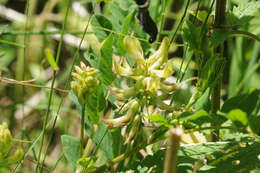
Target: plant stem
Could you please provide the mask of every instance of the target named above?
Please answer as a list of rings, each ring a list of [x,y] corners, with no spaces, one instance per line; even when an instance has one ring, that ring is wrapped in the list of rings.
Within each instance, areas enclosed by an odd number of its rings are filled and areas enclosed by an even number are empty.
[[[52,99],[54,89],[54,84],[56,77],[56,71],[53,71],[52,83],[51,84],[51,89],[48,100],[48,104],[47,108],[44,122],[43,127],[42,133],[43,133],[40,143],[40,147],[38,155],[36,168],[35,171],[37,173],[41,157],[42,150],[45,136],[47,125],[49,117],[49,115]],[[56,61],[57,65],[58,64],[61,52],[61,48],[63,40],[63,39],[65,28],[67,21],[68,14],[70,6],[70,0],[69,0],[67,5],[66,12],[65,16],[64,21],[61,32],[61,38],[58,47],[55,61]]]
[[[216,3],[216,7],[215,18],[214,25],[217,27],[225,23],[225,16],[226,4],[226,0],[217,0]]]
[[[182,17],[173,35],[170,39],[170,42],[169,47],[174,40],[177,34],[177,33],[179,30],[184,20],[187,13],[190,2],[190,0],[188,0],[186,4],[184,12]]]
[[[84,137],[85,123],[85,108],[86,104],[84,104],[82,105],[81,120],[81,125],[80,140],[80,149],[79,156],[80,158],[83,154],[84,141]]]
[[[177,166],[178,150],[180,146],[181,135],[184,133],[183,129],[182,129],[178,127],[175,129],[171,129],[170,132],[170,136],[168,142],[166,154],[164,164],[164,173],[176,173],[177,171]]]
[[[211,95],[211,112],[214,116],[220,108],[221,89],[221,86],[222,78],[220,78],[216,85],[213,89]],[[225,23],[225,16],[226,4],[226,0],[217,0],[216,3],[216,9],[214,25],[217,27],[220,26]],[[219,130],[215,130],[217,131],[213,131],[211,135],[211,140],[216,142],[219,137]],[[217,50],[223,57],[223,45],[220,45],[217,49]]]
[[[61,30],[54,31],[50,31],[46,30],[48,31],[27,31],[29,32],[21,31],[6,31],[0,34],[3,35],[51,35],[60,34],[61,32]],[[66,30],[68,31],[64,31],[64,34],[68,34],[83,35],[85,32],[83,31],[70,31]],[[86,32],[88,34],[93,34],[93,32]],[[23,46],[24,48],[24,45],[20,45]]]

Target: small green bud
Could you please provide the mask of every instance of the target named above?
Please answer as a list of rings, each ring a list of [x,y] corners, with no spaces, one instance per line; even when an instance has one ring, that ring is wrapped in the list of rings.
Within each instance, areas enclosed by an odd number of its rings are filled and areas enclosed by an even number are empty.
[[[7,123],[4,122],[4,124],[3,122],[1,126],[0,124],[0,159],[5,158],[8,154],[11,148],[12,142],[12,137],[10,131],[9,131]]]

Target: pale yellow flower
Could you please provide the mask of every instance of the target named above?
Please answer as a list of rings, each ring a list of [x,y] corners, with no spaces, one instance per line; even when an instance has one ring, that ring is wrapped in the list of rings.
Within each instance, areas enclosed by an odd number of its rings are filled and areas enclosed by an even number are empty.
[[[158,50],[154,53],[147,59],[144,58],[144,54],[140,42],[136,38],[128,37],[124,37],[124,46],[127,52],[135,61],[134,67],[131,67],[129,63],[126,58],[122,57],[114,56],[113,59],[113,70],[118,76],[125,77],[130,77],[136,81],[136,85],[129,90],[129,88],[125,89],[120,89],[111,87],[112,93],[121,99],[127,99],[139,93],[140,92],[149,92],[156,93],[159,89],[163,92],[170,92],[174,91],[177,87],[177,85],[170,85],[164,82],[165,78],[170,77],[174,72],[173,60],[168,60],[168,54],[169,40],[166,36],[163,40]],[[135,89],[135,94],[133,92]],[[122,91],[125,90],[125,92]]]

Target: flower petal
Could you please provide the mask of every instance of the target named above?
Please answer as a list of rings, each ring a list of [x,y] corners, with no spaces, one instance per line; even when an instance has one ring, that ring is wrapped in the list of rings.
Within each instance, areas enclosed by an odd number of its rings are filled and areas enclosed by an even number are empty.
[[[152,76],[156,76],[160,78],[165,78],[169,77],[173,74],[174,70],[175,70],[173,66],[173,62],[172,60],[168,60],[163,69],[161,70],[150,69],[150,71],[149,71]]]
[[[129,76],[133,74],[133,72],[130,66],[125,58],[122,60],[124,61],[122,65],[121,66],[119,57],[114,56],[113,59],[113,69],[114,73],[118,74],[116,75],[125,76]]]
[[[115,95],[118,100],[123,100],[128,99],[133,96],[135,95],[135,88],[133,87],[125,89],[122,89],[113,87],[109,87],[109,90],[113,93],[111,94]]]
[[[130,54],[132,58],[134,58],[138,65],[143,65],[145,64],[145,60],[144,60],[142,48],[139,41],[136,38],[126,37],[124,39],[124,46],[127,52],[128,53]]]
[[[165,36],[161,44],[159,49],[152,55],[151,55],[147,61],[147,65],[149,66],[149,69],[154,69],[158,68],[165,63],[168,59],[168,55],[169,39],[166,37]]]

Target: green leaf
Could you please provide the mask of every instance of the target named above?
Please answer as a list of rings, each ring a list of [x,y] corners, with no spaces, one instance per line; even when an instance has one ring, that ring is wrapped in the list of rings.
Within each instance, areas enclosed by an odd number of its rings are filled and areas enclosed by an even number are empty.
[[[99,122],[97,131],[95,133],[93,139],[95,142],[98,147],[99,145],[100,150],[102,150],[107,158],[107,159],[112,160],[113,158],[113,145],[112,136],[110,132],[102,122]]]
[[[184,25],[183,26],[183,37],[184,41],[188,43],[191,49],[196,50],[200,50],[200,28],[195,26],[194,24],[189,21],[185,21]]]
[[[195,111],[197,111],[201,109],[203,109],[207,111],[211,110],[210,109],[210,98],[209,100],[210,94],[210,89],[208,88],[203,94],[196,102],[194,105],[195,107]]]
[[[229,26],[240,26],[240,27],[246,24],[252,19],[253,19],[253,16],[245,16],[241,18],[241,19],[234,15],[233,13],[229,12],[228,14],[227,12],[226,19],[226,24]]]
[[[202,92],[209,87],[212,88],[213,88],[220,77],[222,76],[226,62],[226,60],[218,55],[214,56],[213,56],[208,60],[207,61],[205,65],[199,74],[199,75],[202,80],[202,82],[200,87],[200,91],[202,91]]]
[[[167,119],[160,114],[152,114],[154,115],[149,115],[145,117],[153,122],[159,124],[157,125],[162,125],[166,127],[170,127],[170,125]]]
[[[247,114],[239,109],[233,109],[235,110],[231,110],[226,116],[227,118],[231,120],[235,123],[237,124],[237,122],[239,122],[243,125],[246,126],[248,122],[247,115]]]
[[[221,112],[227,113],[234,109],[239,109],[246,113],[247,113],[248,116],[251,116],[255,109],[257,109],[258,106],[257,106],[260,95],[260,90],[256,90],[252,91],[247,94],[246,94],[239,96],[233,97],[225,101],[221,109]]]
[[[238,172],[242,170],[244,171],[242,172],[249,172],[255,169],[260,166],[259,158],[258,157],[260,153],[260,143],[258,142],[253,142],[250,144],[244,144],[247,146],[239,146],[238,143],[235,147],[227,146],[223,149],[224,153],[223,154],[220,150],[217,155],[215,154],[216,159],[215,159],[210,162],[207,163],[210,164],[214,164],[215,168],[210,171],[215,172],[223,172],[224,169],[226,173],[233,172]],[[234,160],[235,161],[238,161],[239,164],[235,164]]]
[[[248,117],[249,123],[249,125],[252,131],[258,135],[260,136],[260,125],[259,127],[260,121],[260,116],[250,116]]]
[[[185,126],[189,127],[189,128],[194,126],[195,124],[199,126],[200,126],[204,123],[215,122],[215,121],[212,116],[214,115],[209,115],[209,113],[204,110],[200,110],[194,113],[186,112],[184,112],[178,117],[179,119],[180,120],[185,123]]]
[[[255,169],[260,166],[260,163],[258,157],[260,153],[260,142],[254,142],[253,143],[254,139],[248,139],[244,137],[238,140],[234,138],[226,142],[212,143],[200,145],[196,145],[187,147],[185,146],[181,146],[178,152],[178,157],[177,172],[184,173],[192,172],[205,173],[216,173],[220,172],[225,173],[235,172],[239,172],[243,170],[242,172],[249,172]],[[163,172],[163,168],[166,149],[161,149],[150,155],[146,156],[143,160],[137,161],[136,165],[139,165],[143,167],[154,168],[153,171],[156,172]],[[240,164],[234,164],[236,160]],[[247,144],[242,141],[251,142]],[[195,172],[195,168],[200,169]],[[240,146],[239,144],[245,144]],[[205,159],[207,161],[205,164]]]
[[[59,68],[57,64],[53,55],[53,53],[51,49],[46,48],[44,52],[45,52],[45,55],[49,63],[54,70],[59,70]]]
[[[259,10],[260,6],[260,2],[258,1],[251,1],[253,2],[241,3],[236,7],[233,8],[233,12],[235,16],[236,16],[240,19],[244,17],[245,16],[254,16],[255,13]]]
[[[103,88],[102,85],[98,85],[100,86],[96,87],[92,94],[89,96],[87,101],[86,108],[86,114],[89,118],[92,124],[94,124],[98,123],[101,113],[101,111],[105,108],[106,104],[106,100],[103,92]]]
[[[124,21],[127,15],[130,14],[130,11],[128,11],[130,8],[130,6],[127,7],[127,9],[122,8],[120,4],[120,3],[125,2],[123,1],[115,1],[112,3],[107,4],[107,8],[111,14],[111,16],[109,16],[109,18],[112,24],[114,29],[119,32],[121,32],[122,28],[122,23],[124,23]],[[127,3],[130,1],[125,1]]]
[[[82,107],[80,103],[79,102],[78,98],[71,89],[68,95],[69,99],[74,102],[76,106],[79,113],[82,112]]]
[[[73,166],[75,170],[76,168],[76,163],[79,157],[79,148],[80,142],[78,140],[71,136],[66,135],[62,135],[61,137],[62,147],[64,154],[69,163],[71,163]]]
[[[102,81],[107,85],[111,84],[112,80],[113,80],[112,63],[112,59],[113,47],[112,49],[113,43],[113,34],[110,34],[106,40],[104,42],[101,48],[101,56],[99,60],[98,68],[101,73],[102,73],[101,78]]]
[[[192,114],[185,117],[186,118],[181,118],[182,121],[191,121],[199,125],[202,125],[205,121],[208,122],[210,121],[208,121],[209,117],[209,113],[204,110],[200,110]]]
[[[217,47],[218,45],[222,43],[229,37],[230,33],[228,30],[218,29],[214,29],[211,35],[209,41],[210,39],[210,43],[213,48]]]
[[[85,53],[84,51],[84,56],[86,60],[90,63],[91,67],[98,69],[98,57],[100,57],[96,54],[95,53],[91,48],[87,51]]]
[[[229,25],[233,25],[231,26],[237,25],[241,26],[246,24],[249,23],[250,20],[254,18],[256,12],[259,10],[260,6],[260,2],[258,1],[259,2],[254,1],[250,2],[244,2],[240,0],[240,1],[236,2],[238,3],[238,6],[235,6],[232,11],[232,12],[227,13],[226,23]]]
[[[121,130],[123,129],[119,128],[115,128],[117,129],[112,129],[114,130],[110,131],[112,136],[113,144],[113,152],[115,156],[118,155],[120,155],[121,151],[121,150],[124,146],[123,147],[124,139],[122,135],[121,134]]]
[[[16,56],[16,52],[14,48],[14,47],[9,46],[5,45],[1,44],[3,45],[0,44],[0,58],[1,70],[3,71],[7,71],[5,72],[9,71],[8,65],[13,61]]]
[[[223,105],[221,109],[221,112],[227,113],[234,109],[239,109],[247,114],[248,123],[253,132],[259,135],[260,135],[260,125],[259,127],[260,121],[260,116],[258,116],[258,112],[260,107],[260,90],[253,89],[255,90],[251,90],[248,94],[246,94],[239,96],[233,97],[227,100]]]
[[[125,52],[125,50],[123,44],[124,35],[126,35],[127,35],[131,24],[132,23],[136,20],[135,19],[134,17],[136,13],[135,9],[134,11],[129,14],[125,19],[123,26],[122,33],[123,35],[119,35],[117,42],[117,49],[119,53],[123,56]]]
[[[92,17],[91,24],[94,31],[94,33],[97,37],[100,42],[101,42],[107,38],[110,33],[109,29],[110,30],[112,30],[112,24],[107,18],[102,15],[98,14],[96,14]]]

